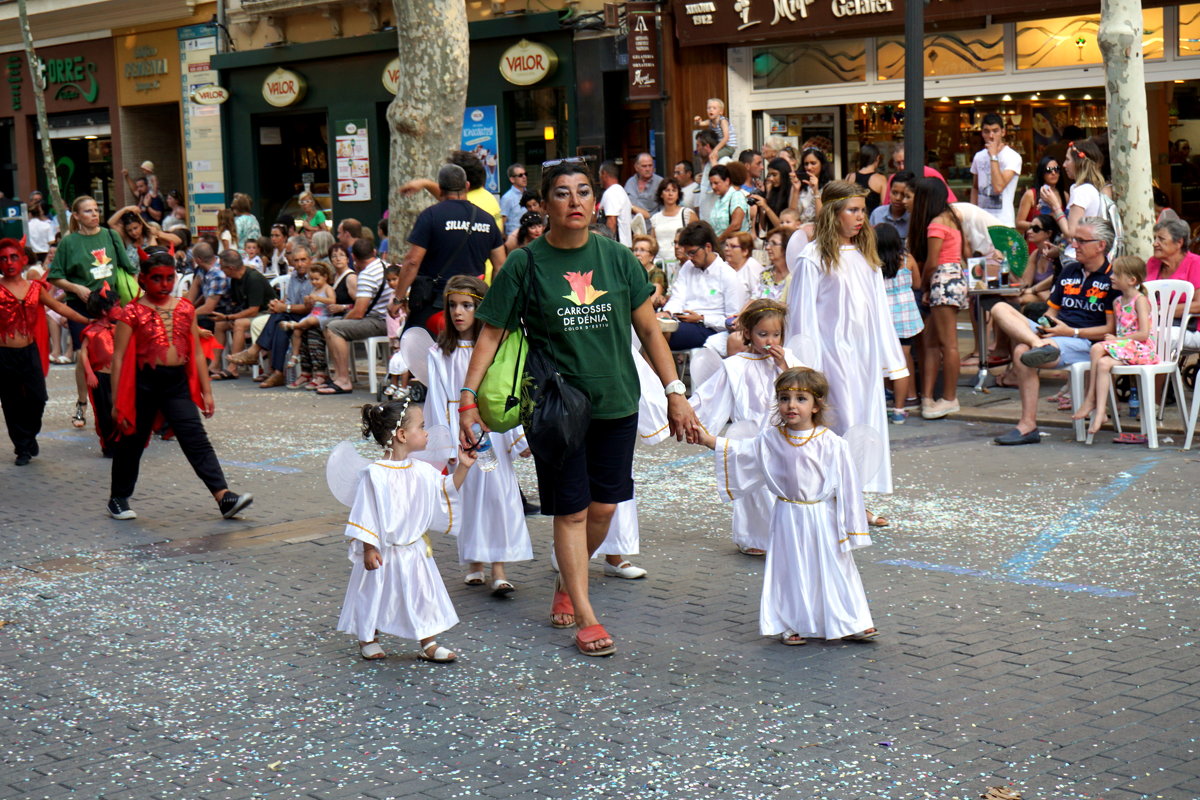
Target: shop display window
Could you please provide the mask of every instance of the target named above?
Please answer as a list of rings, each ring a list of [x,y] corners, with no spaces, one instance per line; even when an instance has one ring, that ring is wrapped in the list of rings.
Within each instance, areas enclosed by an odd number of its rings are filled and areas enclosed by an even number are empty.
[[[1097,40],[1100,21],[1099,14],[1036,20],[1016,23],[1016,61],[1018,69],[1062,68],[1086,65],[1102,65],[1103,59]],[[1143,57],[1147,60],[1164,58],[1163,13],[1161,8],[1143,9]]]
[[[935,77],[1004,71],[1004,26],[997,24],[980,30],[964,31],[926,35],[924,46],[924,72],[927,77]],[[905,50],[903,37],[885,37],[877,39],[877,80],[904,80]]]
[[[1191,57],[1200,56],[1200,3],[1180,5],[1178,9],[1178,24],[1179,30],[1178,53],[1179,57]]]
[[[753,63],[753,81],[755,90],[814,85],[866,82],[866,47],[870,39],[859,39],[809,43],[802,47],[791,45],[754,48]]]

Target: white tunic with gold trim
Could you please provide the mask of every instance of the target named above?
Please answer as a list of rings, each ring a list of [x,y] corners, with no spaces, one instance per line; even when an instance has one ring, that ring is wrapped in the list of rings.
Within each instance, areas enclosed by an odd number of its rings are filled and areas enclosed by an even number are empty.
[[[460,496],[451,476],[442,476],[432,465],[416,460],[393,461],[379,460],[362,472],[345,532],[351,540],[349,556],[353,566],[337,630],[354,635],[361,642],[373,641],[377,631],[416,641],[446,631],[459,621],[434,559],[427,531],[456,535],[461,521]],[[363,542],[379,548],[383,566],[368,571],[363,564]]]
[[[770,427],[748,441],[717,438],[714,463],[719,494],[725,503],[766,488],[776,499],[772,509],[760,612],[760,632],[766,636],[792,631],[806,637],[836,639],[873,628],[865,594],[851,551],[871,544],[862,494],[847,443],[828,428],[820,427],[803,432]]]

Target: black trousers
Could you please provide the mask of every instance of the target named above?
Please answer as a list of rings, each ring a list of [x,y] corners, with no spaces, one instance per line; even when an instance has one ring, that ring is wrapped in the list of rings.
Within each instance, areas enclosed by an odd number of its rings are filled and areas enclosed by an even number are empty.
[[[38,454],[36,438],[41,429],[43,413],[48,398],[39,350],[34,343],[22,348],[0,347],[0,401],[8,433],[17,456]]]
[[[115,439],[116,428],[113,416],[113,401],[112,381],[109,373],[95,372],[98,382],[96,387],[90,389],[93,411],[102,451],[107,455],[111,452]]]
[[[138,371],[136,382],[136,429],[134,433],[121,435],[114,449],[111,483],[111,497],[128,498],[133,494],[139,475],[141,454],[150,438],[155,417],[161,412],[196,474],[212,493],[228,488],[222,470],[203,426],[199,412],[191,397],[187,373],[189,366],[164,366],[143,368]]]

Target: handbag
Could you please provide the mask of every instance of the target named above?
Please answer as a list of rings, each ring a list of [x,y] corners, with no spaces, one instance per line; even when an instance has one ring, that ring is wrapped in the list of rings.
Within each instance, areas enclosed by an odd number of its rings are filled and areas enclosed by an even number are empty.
[[[528,350],[519,397],[532,396],[532,403],[522,417],[528,442],[537,457],[554,468],[560,468],[568,456],[582,448],[590,422],[591,402],[583,392],[566,381],[559,372],[551,338],[547,338],[549,353],[526,336]],[[536,294],[537,283],[534,256],[528,247],[522,247],[528,256],[529,284],[524,317],[528,317],[528,303],[531,295],[537,305],[536,312],[541,313],[540,300]],[[522,403],[521,408],[524,413],[527,407]]]

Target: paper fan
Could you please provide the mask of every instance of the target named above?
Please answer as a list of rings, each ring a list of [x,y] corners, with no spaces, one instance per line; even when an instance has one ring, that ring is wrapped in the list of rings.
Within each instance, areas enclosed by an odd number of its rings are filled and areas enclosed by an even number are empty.
[[[424,461],[432,465],[440,471],[445,467],[447,462],[457,454],[457,444],[452,440],[449,428],[444,425],[435,425],[427,428],[428,442],[423,450],[412,453],[413,458]]]
[[[717,372],[723,368],[721,357],[710,348],[704,347],[692,351],[690,362],[691,388],[694,395],[698,387],[706,382]]]
[[[794,335],[785,345],[802,364],[809,366],[820,362],[820,344],[813,335],[806,333]]]
[[[413,327],[403,333],[400,343],[400,351],[411,373],[423,384],[428,386],[429,382],[428,365],[428,356],[430,348],[435,344],[428,331],[420,327]]]
[[[755,438],[761,430],[761,426],[753,420],[746,419],[731,423],[724,433],[726,438],[739,440]]]
[[[1026,269],[1029,253],[1027,242],[1015,228],[1003,226],[988,226],[989,236],[995,248],[1008,261],[1010,273],[1017,277],[1021,277]]]
[[[849,445],[851,460],[858,474],[861,484],[864,485],[873,480],[882,466],[885,450],[883,439],[875,429],[868,425],[860,424],[849,429],[843,437]]]
[[[362,473],[371,462],[359,454],[354,444],[348,441],[343,441],[336,446],[330,454],[327,461],[326,476],[329,489],[337,500],[348,507],[352,506]]]

